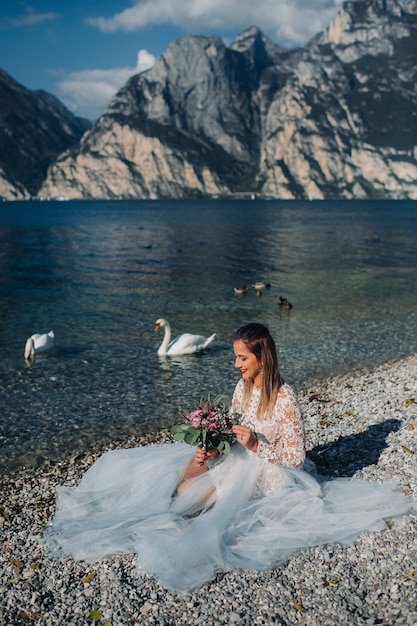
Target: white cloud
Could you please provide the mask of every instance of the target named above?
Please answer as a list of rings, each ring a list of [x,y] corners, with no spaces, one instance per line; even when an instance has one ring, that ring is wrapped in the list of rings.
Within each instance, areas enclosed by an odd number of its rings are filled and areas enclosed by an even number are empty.
[[[18,28],[25,27],[29,27],[41,24],[45,22],[54,20],[59,18],[61,16],[59,14],[51,12],[43,13],[37,13],[32,10],[34,9],[28,9],[26,14],[15,18],[11,18],[8,20],[9,26]]]
[[[154,56],[145,50],[139,50],[136,67],[132,68],[128,67],[105,70],[96,69],[70,73],[58,83],[59,97],[74,114],[92,119],[99,117],[105,110],[114,94],[124,85],[131,76],[150,68],[156,60]]]
[[[305,43],[311,37],[324,29],[335,16],[341,0],[277,0],[134,0],[133,5],[110,17],[89,18],[88,23],[104,32],[127,31],[134,31],[154,25],[169,24],[181,28],[185,31],[194,34],[211,31],[211,34],[220,34],[243,29],[256,25],[274,41],[283,45],[297,45]]]

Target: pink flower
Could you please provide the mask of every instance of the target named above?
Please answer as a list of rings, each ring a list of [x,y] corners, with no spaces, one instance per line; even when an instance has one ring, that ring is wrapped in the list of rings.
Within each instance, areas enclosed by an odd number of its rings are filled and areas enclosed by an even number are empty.
[[[197,410],[191,414],[191,422],[194,427],[196,427],[200,426],[201,422],[201,412]]]

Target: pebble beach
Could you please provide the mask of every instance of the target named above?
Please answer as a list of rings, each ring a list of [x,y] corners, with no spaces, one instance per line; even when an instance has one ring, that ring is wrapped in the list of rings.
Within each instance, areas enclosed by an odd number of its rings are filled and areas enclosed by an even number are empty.
[[[386,522],[386,530],[363,535],[350,545],[329,544],[303,549],[274,570],[223,573],[191,594],[176,595],[166,590],[146,572],[137,571],[137,555],[114,556],[93,564],[65,559],[53,559],[43,548],[42,533],[55,511],[55,490],[57,485],[76,485],[83,474],[105,449],[98,449],[86,454],[74,453],[57,464],[47,463],[36,469],[22,469],[1,478],[0,530],[2,541],[0,557],[1,578],[0,623],[5,626],[27,624],[79,626],[86,624],[106,626],[195,625],[218,626],[223,625],[250,626],[266,624],[326,626],[399,625],[417,626],[417,511]],[[359,478],[376,482],[392,480],[417,504],[417,355],[367,371],[361,371],[317,382],[304,389],[296,389],[305,417],[307,456],[316,463],[319,473],[328,477]],[[162,431],[116,443],[112,447],[131,447],[172,440],[169,431]]]

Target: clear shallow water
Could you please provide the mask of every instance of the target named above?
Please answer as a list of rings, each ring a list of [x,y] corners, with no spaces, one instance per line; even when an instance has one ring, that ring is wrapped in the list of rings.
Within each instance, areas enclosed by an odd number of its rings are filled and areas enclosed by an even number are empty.
[[[407,201],[217,201],[109,202],[20,202],[0,203],[0,327],[2,350],[0,365],[0,470],[35,465],[111,441],[124,441],[131,433],[143,434],[176,422],[179,409],[192,407],[203,393],[222,393],[229,400],[239,375],[233,367],[232,337],[237,327],[251,320],[267,324],[277,342],[284,376],[296,388],[331,374],[381,363],[417,352],[417,307],[416,284],[417,252],[417,202]],[[164,316],[172,323],[173,336],[188,331],[206,335],[217,332],[215,343],[204,355],[161,360],[156,353],[163,336],[153,331],[156,318]],[[23,358],[25,339],[33,333],[54,329],[56,339],[54,351],[38,355],[31,366]],[[250,285],[260,279],[272,284],[258,299]],[[278,295],[286,296],[293,304],[292,311],[281,310],[277,303]],[[234,286],[250,286],[246,296],[235,296]]]

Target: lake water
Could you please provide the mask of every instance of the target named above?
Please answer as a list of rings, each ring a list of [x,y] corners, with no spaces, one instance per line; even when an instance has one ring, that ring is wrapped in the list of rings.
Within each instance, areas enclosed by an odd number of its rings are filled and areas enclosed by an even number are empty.
[[[412,201],[215,201],[4,202],[0,204],[0,307],[2,355],[0,362],[0,471],[41,464],[46,458],[53,461],[113,441],[122,442],[132,433],[145,434],[176,422],[179,409],[192,408],[201,396],[210,392],[230,398],[240,373],[234,367],[232,340],[235,330],[249,320],[267,324],[276,341],[285,378],[297,389],[332,374],[375,365],[417,352],[417,312],[416,279],[417,257],[417,203]],[[203,355],[162,359],[156,356],[162,333],[153,332],[156,318],[165,317],[170,321],[174,336],[187,331],[205,335],[216,333],[216,340]],[[28,365],[23,356],[25,341],[32,333],[55,331],[55,348]],[[251,285],[260,279],[272,284],[257,298]],[[281,294],[293,303],[291,311],[281,309],[276,302]],[[234,287],[248,285],[247,295],[235,295]]]

